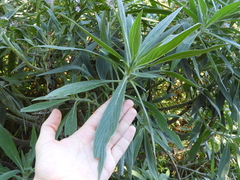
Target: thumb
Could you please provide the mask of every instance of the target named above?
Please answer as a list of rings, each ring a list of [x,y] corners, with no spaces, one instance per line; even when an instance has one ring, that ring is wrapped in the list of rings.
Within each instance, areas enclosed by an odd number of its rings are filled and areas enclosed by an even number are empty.
[[[42,125],[39,138],[39,142],[40,140],[42,143],[50,141],[55,140],[55,138],[56,132],[58,128],[62,118],[62,114],[61,114],[60,110],[56,109],[55,108],[47,119]]]

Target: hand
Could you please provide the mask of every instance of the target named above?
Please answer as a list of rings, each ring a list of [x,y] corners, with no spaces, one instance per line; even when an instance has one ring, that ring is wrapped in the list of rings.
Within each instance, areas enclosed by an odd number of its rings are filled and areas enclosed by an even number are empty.
[[[54,109],[48,119],[43,123],[39,137],[36,146],[36,156],[35,175],[34,180],[97,180],[98,176],[98,159],[93,157],[93,144],[95,132],[104,111],[108,103],[108,100],[91,116],[83,126],[72,135],[59,141],[55,139],[55,135],[61,120],[61,111]],[[101,180],[105,180],[109,179],[117,163],[124,153],[135,135],[135,127],[130,125],[135,117],[136,115],[136,111],[133,107],[133,102],[130,100],[126,100],[123,104],[120,120],[117,129],[111,138],[106,148],[106,158],[101,177]]]

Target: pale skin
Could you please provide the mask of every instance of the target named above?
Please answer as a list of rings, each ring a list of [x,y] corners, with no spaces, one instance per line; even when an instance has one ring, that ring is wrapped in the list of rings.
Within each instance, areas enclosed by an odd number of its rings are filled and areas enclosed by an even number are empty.
[[[109,101],[107,101],[89,118],[83,126],[72,135],[59,141],[54,138],[62,117],[61,113],[58,109],[54,109],[48,119],[43,123],[39,137],[36,146],[36,156],[35,175],[34,180],[98,180],[98,159],[93,157],[93,144],[95,132],[104,111]],[[133,107],[133,102],[130,100],[126,100],[123,104],[120,120],[117,129],[111,138],[106,148],[106,159],[100,180],[105,180],[109,179],[115,168],[117,163],[126,150],[133,138],[136,130],[131,124],[136,115],[136,111]]]

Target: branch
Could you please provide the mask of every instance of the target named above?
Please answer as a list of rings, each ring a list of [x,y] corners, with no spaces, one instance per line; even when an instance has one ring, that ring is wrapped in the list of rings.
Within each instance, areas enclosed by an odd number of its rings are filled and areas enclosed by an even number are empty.
[[[158,108],[159,111],[164,111],[173,109],[180,108],[193,104],[193,102],[197,99],[195,98],[191,100],[183,103],[171,106],[168,107]]]

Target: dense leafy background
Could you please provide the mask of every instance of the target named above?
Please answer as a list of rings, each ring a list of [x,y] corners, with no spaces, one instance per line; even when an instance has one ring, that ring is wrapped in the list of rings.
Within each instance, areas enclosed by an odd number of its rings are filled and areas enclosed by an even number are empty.
[[[121,104],[125,97],[133,100],[138,113],[134,123],[137,128],[137,133],[133,142],[121,160],[111,179],[221,179],[240,179],[240,110],[240,65],[239,60],[240,36],[240,2],[236,0],[223,1],[219,0],[176,0],[156,1],[152,0],[140,1],[123,1],[54,0],[25,0],[0,0],[0,148],[0,179],[32,179],[34,171],[34,147],[41,124],[49,114],[52,108],[57,107],[63,112],[64,118],[56,136],[60,139],[71,134],[81,126],[96,109],[112,95],[112,101],[104,117],[115,117],[106,120],[109,132],[104,131],[105,124],[100,124],[95,141],[94,155],[102,159],[99,166],[99,172],[104,159],[103,154],[105,143],[115,128]]]

